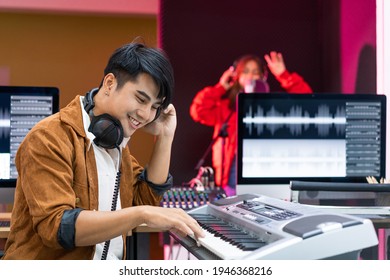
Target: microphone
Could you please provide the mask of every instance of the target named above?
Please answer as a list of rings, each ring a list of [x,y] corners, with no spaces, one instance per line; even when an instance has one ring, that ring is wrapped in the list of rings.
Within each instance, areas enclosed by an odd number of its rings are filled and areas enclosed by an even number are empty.
[[[261,79],[258,80],[252,80],[248,81],[244,88],[244,92],[247,93],[268,93],[271,91],[267,82]]]

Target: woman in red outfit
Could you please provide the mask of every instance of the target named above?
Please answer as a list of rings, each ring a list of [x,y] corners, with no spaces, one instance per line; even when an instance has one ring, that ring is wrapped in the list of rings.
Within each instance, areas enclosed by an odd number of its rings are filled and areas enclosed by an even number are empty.
[[[206,87],[197,93],[190,107],[190,114],[194,121],[210,126],[214,126],[213,138],[215,141],[212,148],[212,163],[215,170],[215,178],[217,186],[223,186],[228,195],[234,195],[236,182],[236,169],[235,162],[237,133],[236,114],[235,109],[236,95],[241,92],[248,92],[248,85],[253,85],[253,81],[266,81],[267,71],[260,58],[254,55],[244,55],[239,59],[234,67],[232,66],[223,73],[216,85]],[[275,77],[279,81],[282,88],[291,93],[312,93],[312,90],[302,77],[296,73],[290,73],[286,68],[282,54],[272,51],[271,53],[264,56],[266,62],[269,70]]]

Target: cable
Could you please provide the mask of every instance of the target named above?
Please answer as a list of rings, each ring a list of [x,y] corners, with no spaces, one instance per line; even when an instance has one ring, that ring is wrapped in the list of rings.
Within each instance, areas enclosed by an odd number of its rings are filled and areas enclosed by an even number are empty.
[[[121,173],[119,169],[116,176],[116,178],[115,185],[113,195],[111,207],[111,211],[115,211],[116,209],[116,208],[118,197],[120,187],[120,183]],[[106,260],[111,240],[107,240],[104,245],[101,260]],[[119,160],[121,160],[121,152],[119,148],[120,147],[117,147],[119,152]],[[120,163],[119,165],[118,164],[120,170]]]

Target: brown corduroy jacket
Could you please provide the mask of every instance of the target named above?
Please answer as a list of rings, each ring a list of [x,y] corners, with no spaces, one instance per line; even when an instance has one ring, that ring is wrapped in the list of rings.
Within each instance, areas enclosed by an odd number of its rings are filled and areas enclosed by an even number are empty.
[[[80,208],[88,210],[98,210],[98,179],[94,153],[84,130],[80,100],[80,96],[78,96],[58,113],[46,118],[33,127],[19,147],[15,160],[19,175],[17,183],[11,221],[11,229],[6,245],[3,259],[92,259],[95,251],[95,246],[76,247],[69,250],[63,248],[58,242],[57,234],[64,211],[69,209]],[[139,180],[139,176],[143,169],[131,154],[127,146],[122,152],[122,159],[120,187],[120,199],[122,208],[138,205],[158,205],[162,197],[155,192],[146,182]]]

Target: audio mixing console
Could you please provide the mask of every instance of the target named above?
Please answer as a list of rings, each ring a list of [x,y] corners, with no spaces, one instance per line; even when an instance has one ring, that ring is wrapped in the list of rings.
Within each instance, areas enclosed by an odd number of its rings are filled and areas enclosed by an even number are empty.
[[[161,206],[165,208],[181,208],[184,210],[190,210],[207,204],[221,198],[225,198],[226,194],[222,188],[218,187],[210,188],[212,187],[200,187],[202,188],[185,187],[177,186],[179,187],[174,187],[164,193],[163,198],[160,203]]]

